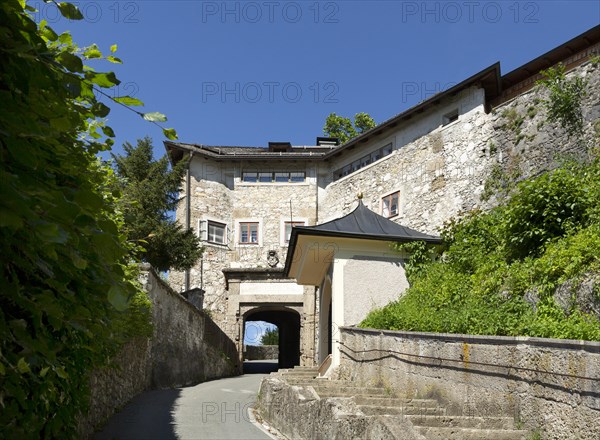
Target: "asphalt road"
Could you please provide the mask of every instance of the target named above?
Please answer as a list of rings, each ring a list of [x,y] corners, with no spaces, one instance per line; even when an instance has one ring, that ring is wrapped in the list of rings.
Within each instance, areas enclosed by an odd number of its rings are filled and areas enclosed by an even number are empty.
[[[103,430],[94,436],[94,440],[201,440],[251,440],[272,438],[252,423],[248,414],[248,408],[256,401],[256,397],[264,369],[275,370],[277,366],[272,362],[264,361],[245,363],[245,375],[202,383],[192,387],[164,390],[156,390],[143,393],[135,398],[120,412],[113,416]]]

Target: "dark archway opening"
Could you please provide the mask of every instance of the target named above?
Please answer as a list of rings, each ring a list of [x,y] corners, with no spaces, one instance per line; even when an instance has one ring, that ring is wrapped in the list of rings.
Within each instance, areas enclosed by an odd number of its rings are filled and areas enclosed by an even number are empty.
[[[263,321],[275,325],[279,330],[279,347],[278,368],[292,368],[300,364],[300,316],[296,311],[282,307],[262,307],[250,311],[244,317],[244,328],[246,327],[246,323],[252,321]]]

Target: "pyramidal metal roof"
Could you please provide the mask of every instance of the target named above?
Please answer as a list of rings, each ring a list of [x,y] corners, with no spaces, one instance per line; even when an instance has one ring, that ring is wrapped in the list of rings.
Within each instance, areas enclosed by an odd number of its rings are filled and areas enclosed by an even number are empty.
[[[371,240],[381,240],[395,242],[423,241],[436,244],[441,243],[441,237],[425,234],[394,222],[368,209],[359,198],[358,206],[350,213],[340,218],[318,225],[293,227],[290,238],[286,262],[285,273],[289,273],[289,267],[299,235],[352,238]]]
[[[394,222],[370,210],[359,200],[358,206],[350,213],[342,217],[319,225],[302,227],[296,227],[292,230],[298,234],[334,236],[371,239],[377,239],[391,241],[422,241],[438,243],[442,240],[438,237],[422,233]]]

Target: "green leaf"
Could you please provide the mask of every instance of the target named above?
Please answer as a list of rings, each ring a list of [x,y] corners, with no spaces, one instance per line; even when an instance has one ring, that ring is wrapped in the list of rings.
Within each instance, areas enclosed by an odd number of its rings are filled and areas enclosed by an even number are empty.
[[[57,5],[61,13],[65,18],[73,20],[82,20],[84,17],[77,7],[73,4],[65,2],[58,2]]]
[[[17,370],[20,372],[18,373],[24,374],[30,372],[30,368],[28,364],[23,357],[21,358],[20,358],[17,364]]]
[[[62,51],[55,59],[67,69],[72,72],[76,72],[78,73],[83,71],[83,63],[81,58],[66,51]]]
[[[58,39],[58,35],[53,29],[48,26],[44,26],[41,30],[42,37],[50,41],[55,41]]]
[[[70,46],[73,44],[72,37],[69,32],[63,32],[58,38],[59,42],[62,44]]]
[[[76,268],[82,270],[86,268],[88,264],[86,260],[80,256],[77,252],[73,251],[72,253],[71,251],[71,260]]]
[[[65,379],[65,380],[69,378],[69,376],[65,370],[64,367],[59,367],[55,369],[55,371],[58,377],[62,378],[60,379]]]
[[[103,132],[106,136],[111,137],[115,137],[115,134],[113,130],[110,126],[103,126],[102,129]]]
[[[124,96],[122,97],[117,97],[112,99],[117,102],[125,105],[132,106],[143,106],[144,104],[140,99],[134,98],[130,96]]]
[[[98,117],[106,117],[110,112],[110,108],[104,104],[100,102],[96,102],[90,109],[93,114]]]
[[[151,113],[147,113],[143,114],[143,119],[144,119],[151,122],[166,122],[167,120],[166,116],[165,115],[158,112],[149,112]]]
[[[34,231],[37,237],[46,242],[55,243],[64,243],[67,241],[68,237],[66,233],[58,224],[41,221],[34,225]]]
[[[122,60],[120,58],[112,56],[107,56],[106,59],[111,62],[113,63],[122,64]]]
[[[93,46],[88,47],[83,53],[84,56],[89,59],[100,58],[102,57],[102,54],[96,45],[91,45]]]
[[[165,137],[166,137],[170,140],[177,140],[178,138],[176,130],[171,128],[167,128],[169,129],[163,129],[163,133]]]
[[[117,286],[112,286],[108,292],[108,299],[111,304],[119,311],[123,311],[127,308],[129,299],[127,293],[121,288]]]
[[[39,374],[40,377],[44,378],[49,370],[49,367],[46,367],[42,369]]]
[[[114,86],[120,84],[121,81],[116,78],[114,72],[101,73],[93,72],[85,72],[85,78],[97,85],[104,88],[109,88]]]
[[[114,44],[110,46],[110,49],[111,53],[115,53],[117,50],[117,46],[118,48],[117,44]]]

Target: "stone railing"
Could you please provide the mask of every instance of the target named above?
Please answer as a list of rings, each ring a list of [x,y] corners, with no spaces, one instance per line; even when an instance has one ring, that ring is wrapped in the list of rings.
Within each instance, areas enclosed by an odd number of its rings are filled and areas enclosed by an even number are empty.
[[[341,363],[336,373],[338,379],[352,380],[359,385],[379,385],[410,397],[435,398],[453,414],[480,417],[507,415],[514,416],[516,423],[533,432],[539,431],[543,438],[566,439],[595,439],[600,429],[600,343],[596,342],[518,337],[499,337],[373,330],[344,327],[340,330],[341,350]]]

